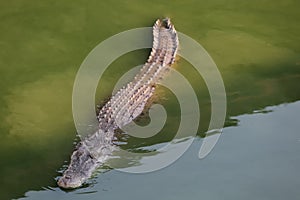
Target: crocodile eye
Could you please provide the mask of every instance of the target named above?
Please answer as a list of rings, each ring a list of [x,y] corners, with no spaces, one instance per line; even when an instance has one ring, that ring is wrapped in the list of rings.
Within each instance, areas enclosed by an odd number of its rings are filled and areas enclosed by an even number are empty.
[[[95,157],[91,154],[89,152],[89,156],[88,154],[89,158],[94,159]]]
[[[67,179],[71,179],[71,176],[67,175],[64,177]]]

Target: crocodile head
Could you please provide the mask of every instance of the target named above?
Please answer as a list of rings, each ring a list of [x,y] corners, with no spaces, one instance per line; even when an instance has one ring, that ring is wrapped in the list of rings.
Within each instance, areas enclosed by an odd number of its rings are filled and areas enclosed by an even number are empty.
[[[91,175],[97,166],[97,162],[96,161],[91,155],[88,150],[88,148],[82,143],[84,142],[80,142],[77,147],[77,148],[73,153],[71,157],[71,161],[69,166],[67,170],[63,173],[62,177],[59,179],[57,183],[59,187],[69,189],[80,187]]]

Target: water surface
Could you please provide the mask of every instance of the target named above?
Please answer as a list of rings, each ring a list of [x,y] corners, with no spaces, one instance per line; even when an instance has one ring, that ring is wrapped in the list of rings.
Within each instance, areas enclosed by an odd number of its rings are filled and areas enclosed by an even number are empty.
[[[298,117],[300,94],[299,86],[300,76],[300,28],[299,1],[292,0],[280,1],[240,1],[236,0],[202,1],[195,0],[162,2],[157,0],[147,1],[73,1],[0,1],[0,92],[0,161],[0,199],[20,198],[26,196],[33,199],[75,198],[82,199],[87,197],[113,199],[120,197],[132,198],[197,199],[201,198],[213,199],[252,198],[269,199],[296,198],[299,194],[299,176],[296,172],[299,167],[299,128]],[[205,85],[201,77],[189,63],[182,59],[177,62],[176,67],[191,83],[198,97],[201,113],[201,120],[197,140],[186,154],[174,164],[163,170],[148,174],[136,175],[122,173],[112,170],[98,176],[85,188],[69,192],[62,191],[57,187],[54,179],[58,176],[61,168],[68,161],[74,145],[76,131],[73,122],[71,108],[72,86],[79,66],[90,51],[103,40],[119,32],[138,27],[151,26],[156,18],[170,16],[177,30],[192,37],[205,47],[216,63],[223,77],[228,98],[226,128],[218,144],[210,156],[202,160],[198,160],[196,155],[209,122],[210,114],[210,99]],[[148,56],[149,49],[131,52],[121,57],[111,65],[99,86],[96,103],[104,101],[111,93],[115,81],[126,71],[145,62]],[[178,103],[172,94],[162,89],[163,98],[158,101],[168,109],[168,118],[170,125],[160,134],[144,142],[143,146],[161,144],[170,140],[177,127],[179,110]],[[141,146],[141,140],[131,139],[128,148]]]

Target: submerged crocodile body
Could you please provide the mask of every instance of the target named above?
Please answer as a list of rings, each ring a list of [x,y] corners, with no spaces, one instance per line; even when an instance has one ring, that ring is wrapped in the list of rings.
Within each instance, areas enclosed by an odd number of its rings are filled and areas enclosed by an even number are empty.
[[[58,185],[63,188],[73,188],[80,187],[87,179],[91,177],[92,173],[106,161],[113,151],[115,146],[113,143],[114,135],[115,130],[121,128],[134,120],[138,116],[141,114],[147,102],[154,92],[156,83],[161,79],[170,66],[174,63],[178,47],[178,39],[176,31],[173,25],[171,24],[170,19],[167,18],[163,20],[157,20],[153,27],[153,47],[149,58],[135,78],[115,94],[111,98],[101,109],[98,115],[99,129],[93,134],[86,137],[78,143],[71,157],[70,163],[68,167],[64,172],[62,176],[58,181]]]

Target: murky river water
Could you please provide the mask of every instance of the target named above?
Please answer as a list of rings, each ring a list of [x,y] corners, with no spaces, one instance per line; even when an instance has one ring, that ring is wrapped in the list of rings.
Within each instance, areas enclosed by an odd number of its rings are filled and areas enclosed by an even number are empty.
[[[300,26],[299,1],[239,1],[235,0],[203,1],[190,0],[186,1],[139,1],[135,0],[106,2],[94,1],[13,1],[0,1],[0,101],[1,105],[0,110],[0,199],[15,199],[23,197],[27,199],[118,199],[155,199],[296,199],[300,196],[300,177],[298,171],[300,164],[300,136],[299,132],[300,90]],[[60,174],[59,172],[69,159],[76,135],[72,114],[72,89],[77,70],[90,51],[103,40],[122,31],[139,27],[151,26],[156,18],[170,16],[176,29],[192,37],[204,47],[217,64],[225,84],[227,99],[227,114],[224,131],[218,143],[209,156],[199,161],[197,155],[204,135],[208,127],[210,116],[210,98],[203,79],[185,59],[178,59],[176,67],[190,82],[198,98],[201,118],[197,136],[191,147],[178,161],[164,169],[149,174],[128,174],[113,170],[97,175],[86,187],[67,192],[57,188],[55,180]],[[99,84],[96,103],[102,102],[110,95],[115,83],[119,77],[131,68],[145,62],[149,53],[149,49],[130,52],[116,60],[105,73],[105,77]],[[171,140],[178,127],[180,111],[175,97],[167,90],[160,89],[163,98],[156,100],[167,108],[168,114],[167,126],[156,136],[145,140],[130,138],[127,148],[162,145]]]

